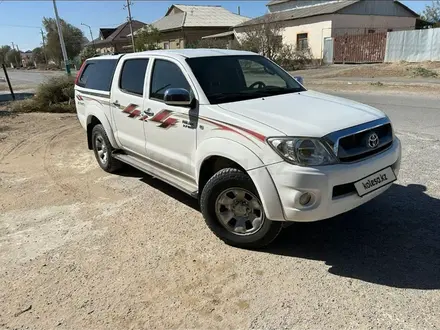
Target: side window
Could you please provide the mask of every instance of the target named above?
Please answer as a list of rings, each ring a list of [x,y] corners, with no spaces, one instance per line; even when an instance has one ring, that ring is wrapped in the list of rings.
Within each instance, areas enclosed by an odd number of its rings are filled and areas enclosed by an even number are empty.
[[[156,59],[154,63],[153,71],[151,81],[150,94],[150,98],[158,99],[163,100],[164,96],[164,92],[169,88],[183,88],[191,91],[190,86],[182,72],[180,68],[175,64],[171,62],[164,60]]]
[[[255,61],[251,60],[244,59],[240,59],[239,61],[243,74],[246,83],[246,87],[260,88],[262,82],[265,86],[286,87],[286,82],[279,76],[274,72],[269,71],[261,64]]]
[[[111,60],[96,60],[87,64],[83,71],[79,80],[78,85],[85,88],[97,90],[102,91],[110,91],[112,81],[117,62],[116,58]]]
[[[94,68],[94,63],[88,63],[84,69],[78,82],[78,85],[82,87],[86,87],[88,79],[92,74],[92,72]]]
[[[148,59],[130,59],[126,60],[123,66],[119,82],[119,86],[122,90],[126,92],[131,93],[142,96],[143,94],[144,86],[146,71],[148,63]]]

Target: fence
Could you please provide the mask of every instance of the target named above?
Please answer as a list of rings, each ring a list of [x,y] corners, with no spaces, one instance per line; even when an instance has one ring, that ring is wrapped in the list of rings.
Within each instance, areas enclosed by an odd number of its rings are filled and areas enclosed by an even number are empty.
[[[381,32],[377,33],[372,33],[353,35],[339,35],[334,37],[333,44],[333,59],[334,63],[379,63],[384,62],[387,36],[386,32]]]
[[[385,62],[391,62],[406,61],[410,62],[433,61],[440,61],[440,28],[428,29],[408,31],[390,32],[388,33],[386,45]]]

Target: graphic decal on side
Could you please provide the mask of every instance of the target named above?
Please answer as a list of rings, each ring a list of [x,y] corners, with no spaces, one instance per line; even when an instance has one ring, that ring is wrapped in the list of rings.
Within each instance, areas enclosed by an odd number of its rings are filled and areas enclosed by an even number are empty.
[[[177,119],[169,117],[174,113],[172,111],[164,109],[165,110],[162,110],[148,120],[155,122],[160,123],[159,127],[167,129],[168,128],[175,125],[178,121]]]

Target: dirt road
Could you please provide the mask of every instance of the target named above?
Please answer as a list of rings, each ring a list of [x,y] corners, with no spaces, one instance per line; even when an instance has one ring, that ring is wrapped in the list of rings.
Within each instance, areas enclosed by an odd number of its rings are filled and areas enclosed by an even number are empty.
[[[240,250],[224,245],[210,233],[204,223],[195,201],[171,187],[132,169],[127,169],[119,175],[108,175],[97,166],[92,153],[86,149],[85,135],[74,115],[26,114],[18,117],[0,115],[0,329],[139,329],[202,328],[315,329],[366,328],[438,329],[440,325],[440,225],[440,191],[437,166],[426,162],[426,157],[439,156],[438,138],[406,131],[397,132],[406,146],[400,180],[385,196],[341,217],[313,224],[296,224],[288,228],[270,248],[261,252]]]

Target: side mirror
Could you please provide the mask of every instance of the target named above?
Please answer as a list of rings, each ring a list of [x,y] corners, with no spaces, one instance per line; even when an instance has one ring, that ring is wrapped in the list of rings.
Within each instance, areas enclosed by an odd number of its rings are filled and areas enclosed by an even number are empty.
[[[164,96],[164,101],[167,105],[180,106],[190,106],[193,102],[193,98],[192,93],[191,93],[187,90],[183,88],[170,88],[165,91]]]
[[[301,85],[304,85],[304,78],[301,76],[294,76],[294,79],[298,81]]]

